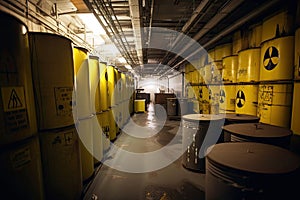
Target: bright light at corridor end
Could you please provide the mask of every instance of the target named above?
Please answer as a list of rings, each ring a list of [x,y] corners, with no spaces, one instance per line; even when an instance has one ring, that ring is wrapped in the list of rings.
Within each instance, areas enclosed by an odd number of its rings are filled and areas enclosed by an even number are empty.
[[[131,173],[139,173],[152,172],[163,168],[178,160],[193,142],[191,138],[184,138],[188,140],[183,145],[182,138],[182,134],[183,126],[181,122],[173,138],[169,143],[154,151],[142,153],[132,152],[126,150],[112,143],[111,143],[109,151],[105,153],[104,157],[110,159],[103,160],[103,164],[120,171]],[[153,39],[150,41],[161,41],[163,42],[152,42],[142,48],[157,49],[170,51],[167,45],[161,39],[162,38],[167,35],[172,35],[175,41],[177,37],[182,38],[178,45],[179,47],[171,50],[171,52],[182,57],[192,64],[194,60],[203,56],[208,56],[207,51],[205,51],[199,43],[191,38],[181,33],[168,29],[153,27],[144,31],[151,31]],[[130,118],[128,123],[121,129],[123,133],[142,140],[147,139],[156,135],[164,128],[166,120],[166,111],[164,107],[158,104],[155,107],[158,125],[158,129],[152,129],[147,126],[139,126],[134,120]],[[210,122],[207,133],[200,148],[198,156],[199,158],[203,158],[207,152],[208,147],[216,144],[222,131],[221,126],[215,126]],[[73,92],[72,107],[74,120],[76,120],[76,113],[78,109],[86,106],[82,100],[86,98],[84,90],[80,92],[78,88],[77,91]],[[89,144],[85,144],[85,140],[86,134],[85,130],[80,130],[76,127],[79,137],[89,151]],[[196,124],[191,130],[190,135],[194,135],[199,128],[199,124]],[[100,130],[102,130],[98,121],[94,119],[92,127],[96,127]],[[189,51],[182,52],[182,46],[185,46],[190,43]],[[77,77],[81,77],[79,74],[89,70],[84,70],[84,64],[79,71]],[[96,90],[96,86],[90,94],[95,97]],[[222,118],[219,123],[224,124],[225,118]],[[124,107],[129,107],[129,100]],[[189,80],[184,80],[185,83],[189,84]],[[115,107],[114,110],[118,112],[118,107]],[[198,70],[199,70],[199,66],[193,66]],[[113,97],[117,91],[119,90],[114,90]],[[115,119],[120,115],[114,115]],[[196,51],[196,49],[200,49],[203,51]],[[118,124],[118,119],[114,121]],[[165,42],[172,43],[169,40]],[[208,116],[212,119],[214,116]],[[92,151],[89,152],[95,156]],[[192,58],[190,55],[194,53]],[[127,94],[130,96],[134,94]]]

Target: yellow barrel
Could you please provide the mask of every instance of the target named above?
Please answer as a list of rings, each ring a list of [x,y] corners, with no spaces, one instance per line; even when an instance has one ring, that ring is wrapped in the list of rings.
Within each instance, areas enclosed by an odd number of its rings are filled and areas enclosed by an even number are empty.
[[[75,89],[76,103],[73,112],[75,115],[75,119],[83,119],[91,115],[92,113],[92,108],[90,91],[89,74],[89,59],[88,50],[84,48],[80,47],[74,47],[73,50],[74,63],[75,77]]]
[[[97,112],[101,112],[100,103],[100,90],[99,83],[100,75],[99,57],[97,56],[91,56],[90,54],[89,59],[89,75],[90,93],[91,105],[92,110],[92,114],[96,114]]]
[[[126,74],[125,73],[121,73],[121,101],[122,103],[125,99],[126,101]]]
[[[297,83],[294,83],[293,100],[292,115],[291,129],[295,134],[300,135],[300,125],[299,121],[300,117],[300,111],[299,113],[300,107],[300,103],[299,105],[300,99],[300,84],[299,82],[295,82]]]
[[[82,191],[82,179],[81,162],[79,142],[78,135],[74,126],[70,126],[62,129],[58,129],[50,131],[40,133],[40,143],[41,147],[42,163],[44,178],[45,191],[47,199],[79,199]],[[89,163],[85,163],[85,165],[89,165]]]
[[[222,71],[223,69],[222,60],[218,61],[216,61],[212,62],[211,68],[212,72],[212,81],[210,82],[215,83],[220,83],[222,79]]]
[[[122,88],[121,81],[122,83],[121,78],[121,72],[119,71],[116,68],[114,69],[115,73],[115,96],[116,94],[115,99],[116,104],[119,104],[121,102]]]
[[[205,76],[205,66],[204,68],[205,65],[199,69],[198,72],[199,80],[199,84],[204,84],[205,78],[204,80]]]
[[[295,69],[294,74],[294,78],[298,80],[300,80],[300,28],[298,28],[295,33],[295,40],[294,61]]]
[[[72,96],[74,84],[73,54],[72,45],[72,41],[62,36],[46,33],[29,33],[30,42],[32,66],[33,80],[36,97],[36,104],[38,124],[38,128],[42,130],[65,127],[73,124],[72,103]]]
[[[186,88],[187,98],[191,99],[195,98],[195,96],[194,91],[192,86],[187,86]]]
[[[236,85],[222,85],[220,89],[220,93],[219,104],[220,113],[235,113],[235,109],[236,93]]]
[[[279,37],[286,35],[292,35],[294,30],[294,23],[292,12],[285,10],[271,17],[268,17],[263,20],[262,27],[262,42]]]
[[[199,94],[200,90],[200,87],[198,86],[192,86],[194,95],[194,98],[199,99],[200,97],[200,92]]]
[[[44,191],[42,173],[41,158],[39,142],[37,137],[31,137],[8,147],[0,150],[0,175],[2,184],[0,190],[1,194],[1,198],[6,199],[44,199]]]
[[[100,162],[103,158],[103,132],[101,127],[97,119],[97,117],[98,116],[94,115],[91,120],[92,126],[92,134],[93,142],[92,147],[93,145],[93,150],[94,166],[98,164],[100,164]]]
[[[293,86],[292,84],[260,84],[259,87],[258,110],[258,115],[260,118],[260,122],[264,123],[278,126],[288,128],[290,127],[291,106],[292,102]]]
[[[222,79],[224,83],[235,83],[237,78],[238,60],[238,56],[234,55],[232,56],[224,57],[222,61],[223,66],[222,75]]]
[[[235,110],[237,114],[240,114],[257,115],[258,93],[258,85],[254,85],[248,84],[250,85],[237,85],[236,88],[236,105]]]
[[[35,108],[32,81],[30,61],[29,46],[27,27],[19,20],[7,14],[0,12],[0,24],[2,28],[0,32],[0,77],[0,146],[12,143],[29,137],[37,133],[37,129]]]
[[[90,117],[82,120],[77,121],[76,123],[76,127],[79,135],[80,143],[80,149],[81,161],[82,173],[83,181],[90,179],[94,172],[94,168],[93,147],[93,120],[92,122],[93,116]]]
[[[210,114],[219,114],[219,107],[220,91],[220,85],[209,85],[209,92],[210,108]]]
[[[209,49],[207,53],[208,53],[207,63],[210,63],[216,60],[215,57],[215,50],[214,49],[210,49],[210,51]]]
[[[209,90],[208,86],[204,85],[205,86],[200,86],[199,89],[199,98],[200,106],[199,104],[200,113],[207,114],[211,113],[210,112],[210,103],[209,94]]]
[[[109,124],[109,137],[110,141],[112,141],[116,139],[117,130],[116,127],[116,122],[114,117],[112,107],[112,110],[111,108],[108,112]]]
[[[232,55],[232,43],[228,43],[226,44],[220,45],[215,47],[214,50],[214,61],[220,61],[225,57]]]
[[[145,112],[145,99],[137,99],[135,100],[134,101],[134,105],[135,113],[144,112]]]
[[[294,36],[289,36],[287,37],[283,37],[268,41],[262,43],[261,50],[260,79],[261,81],[278,80],[289,80],[293,79],[293,75],[294,69],[293,70],[294,60]]]
[[[115,76],[114,67],[110,65],[107,67],[108,81],[108,107],[110,108],[116,104],[114,92],[115,86],[115,78],[116,80]]]
[[[249,36],[248,42],[249,40],[249,48],[253,48],[260,47],[260,45],[262,41],[262,25],[260,24],[256,24],[251,27],[250,28],[249,34],[248,38]]]
[[[97,114],[97,118],[100,126],[102,130],[102,141],[103,151],[104,153],[108,151],[110,146],[109,132],[110,130],[109,115],[109,111],[107,111]]]
[[[207,84],[211,83],[212,81],[212,67],[211,65],[213,64],[209,63],[207,64],[206,64],[204,68],[205,72],[205,76],[203,77],[204,79],[204,83]]]
[[[238,54],[238,65],[237,78],[237,82],[254,82],[259,80],[260,66],[260,52],[261,52],[260,48],[251,48],[253,49],[248,49],[240,51]]]
[[[238,55],[238,52],[242,50],[242,43],[241,30],[239,30],[233,33],[232,46],[232,55]]]
[[[107,72],[106,63],[104,62],[100,62],[100,83],[99,81],[100,87],[100,110],[103,111],[103,112],[108,110],[108,76]]]
[[[195,70],[191,72],[192,76],[191,74],[192,78],[192,83],[198,84],[199,82],[199,74],[198,70],[195,69]]]

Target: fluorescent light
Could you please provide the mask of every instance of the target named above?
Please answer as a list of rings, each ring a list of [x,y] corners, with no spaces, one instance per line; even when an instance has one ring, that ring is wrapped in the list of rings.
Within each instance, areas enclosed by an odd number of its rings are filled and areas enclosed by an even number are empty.
[[[106,34],[106,33],[94,15],[95,14],[89,13],[85,13],[83,14],[78,14],[79,18],[81,19],[88,29],[93,31],[95,35],[102,34]]]

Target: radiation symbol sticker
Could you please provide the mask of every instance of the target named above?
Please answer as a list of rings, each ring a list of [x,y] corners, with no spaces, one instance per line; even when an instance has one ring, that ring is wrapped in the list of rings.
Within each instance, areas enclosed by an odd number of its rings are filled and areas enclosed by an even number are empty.
[[[279,61],[279,52],[277,48],[273,46],[272,46],[268,48],[265,53],[264,56],[263,64],[266,70],[273,70],[277,65]]]
[[[239,90],[236,97],[236,105],[240,108],[244,106],[245,102],[245,95],[243,91],[241,90]]]
[[[226,98],[225,93],[225,92],[222,88],[220,91],[220,103],[224,103],[225,101],[225,96]]]

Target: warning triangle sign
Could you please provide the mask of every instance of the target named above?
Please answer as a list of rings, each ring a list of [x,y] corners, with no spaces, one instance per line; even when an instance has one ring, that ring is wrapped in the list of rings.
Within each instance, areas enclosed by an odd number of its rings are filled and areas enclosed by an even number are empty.
[[[16,92],[15,89],[12,89],[10,96],[9,102],[8,105],[8,109],[14,109],[19,108],[23,106],[21,101]]]

